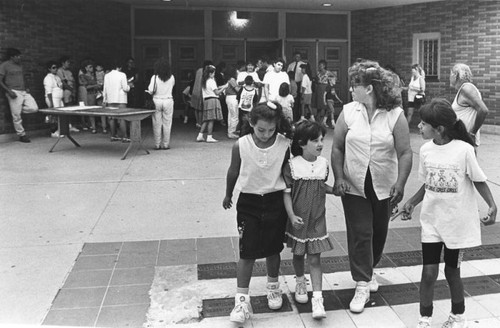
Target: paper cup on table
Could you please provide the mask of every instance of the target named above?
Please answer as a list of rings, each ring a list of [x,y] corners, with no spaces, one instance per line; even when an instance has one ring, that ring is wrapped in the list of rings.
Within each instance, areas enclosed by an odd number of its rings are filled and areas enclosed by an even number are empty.
[[[82,101],[80,101],[79,104],[79,106],[85,106],[85,103]]]

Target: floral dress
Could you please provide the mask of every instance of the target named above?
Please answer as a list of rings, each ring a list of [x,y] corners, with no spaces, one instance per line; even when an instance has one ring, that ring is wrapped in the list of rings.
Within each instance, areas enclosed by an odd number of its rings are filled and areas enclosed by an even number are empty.
[[[287,188],[284,192],[290,192],[295,215],[303,219],[304,225],[299,229],[294,229],[290,221],[287,222],[286,233],[287,246],[292,249],[292,253],[296,255],[313,254],[318,254],[333,249],[333,244],[327,232],[325,214],[326,190],[325,183],[328,177],[328,161],[322,157],[318,157],[313,163],[306,160],[301,156],[297,156],[289,160],[282,171]]]

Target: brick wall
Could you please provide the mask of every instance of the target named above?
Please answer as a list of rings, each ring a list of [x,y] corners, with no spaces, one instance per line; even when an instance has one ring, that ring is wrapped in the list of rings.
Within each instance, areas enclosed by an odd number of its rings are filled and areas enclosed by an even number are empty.
[[[95,0],[0,0],[0,54],[3,62],[5,49],[9,47],[18,48],[22,53],[25,76],[33,94],[40,108],[46,108],[43,87],[43,79],[47,73],[45,63],[49,60],[58,60],[60,56],[65,55],[72,57],[73,63],[72,70],[76,77],[80,62],[83,58],[90,57],[108,64],[114,57],[125,58],[131,54],[130,23],[130,6],[109,1]],[[0,134],[14,132],[6,98],[1,91],[0,100]],[[23,122],[26,129],[31,130],[43,127],[43,116],[38,114],[24,116]]]
[[[441,56],[440,81],[427,83],[427,94],[431,97],[441,96],[453,101],[456,91],[449,86],[449,73],[452,66],[459,61],[470,66],[474,76],[474,82],[482,93],[483,99],[490,111],[485,124],[500,125],[500,111],[497,104],[500,99],[500,89],[497,84],[500,76],[500,1],[476,0],[448,0],[438,2],[405,6],[357,11],[352,12],[352,39],[351,58],[352,62],[359,57],[377,60],[383,65],[391,63],[397,71],[409,81],[412,62],[412,38],[414,33],[441,32]]]

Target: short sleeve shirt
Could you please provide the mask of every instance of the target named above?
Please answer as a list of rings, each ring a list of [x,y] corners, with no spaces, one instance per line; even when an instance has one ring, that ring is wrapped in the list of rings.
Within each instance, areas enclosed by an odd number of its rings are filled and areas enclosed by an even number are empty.
[[[0,63],[0,79],[4,81],[5,85],[11,89],[18,90],[25,90],[23,71],[22,66],[16,64],[10,60]]]

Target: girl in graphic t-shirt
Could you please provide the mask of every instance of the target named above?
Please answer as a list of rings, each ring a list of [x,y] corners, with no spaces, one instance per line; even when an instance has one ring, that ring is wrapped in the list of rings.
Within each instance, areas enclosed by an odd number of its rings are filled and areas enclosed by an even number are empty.
[[[451,299],[451,314],[443,327],[466,327],[464,296],[464,290],[460,275],[460,264],[464,249],[479,246],[481,242],[480,229],[480,221],[489,226],[496,221],[497,207],[487,184],[485,175],[479,166],[474,152],[473,141],[467,131],[463,122],[458,119],[448,100],[437,98],[420,109],[421,122],[418,127],[424,139],[432,139],[420,148],[419,178],[424,185],[405,203],[402,211],[403,219],[410,219],[415,206],[422,201],[422,208],[420,216],[422,245],[423,267],[420,289],[420,319],[417,327],[431,327],[431,318],[433,311],[433,288],[438,275],[441,252],[444,247],[445,276],[450,289]],[[489,206],[487,217],[479,219],[475,192],[475,188]]]

